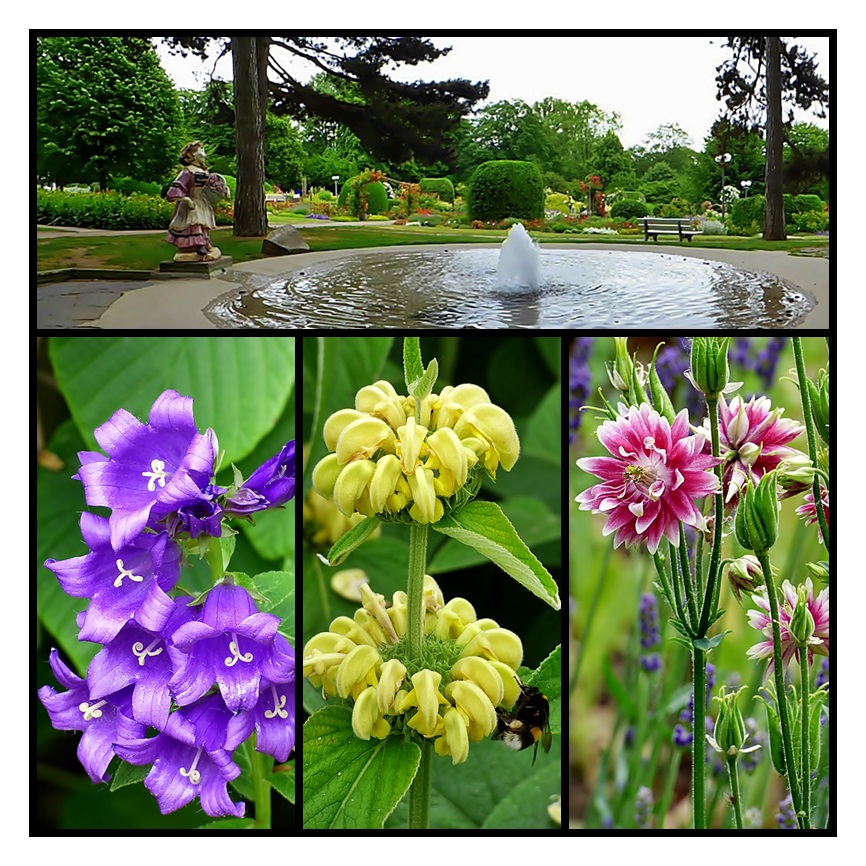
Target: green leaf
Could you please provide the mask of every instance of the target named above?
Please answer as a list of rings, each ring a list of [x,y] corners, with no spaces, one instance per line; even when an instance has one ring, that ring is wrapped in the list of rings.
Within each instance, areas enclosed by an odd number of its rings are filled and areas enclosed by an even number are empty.
[[[110,790],[114,791],[125,786],[143,782],[151,769],[151,765],[137,766],[121,760],[116,769],[112,774],[110,785]]]
[[[349,530],[332,546],[328,554],[327,559],[330,566],[340,565],[348,556],[353,551],[367,540],[381,523],[376,517],[366,517]]]
[[[383,740],[361,740],[353,733],[350,710],[339,707],[327,707],[310,717],[304,725],[303,738],[304,769],[303,778],[304,828],[309,829],[379,829],[409,788],[420,764],[421,750],[417,745],[398,736],[390,736]]]
[[[519,537],[508,519],[496,503],[476,500],[445,516],[431,527],[437,531],[472,547],[487,557],[531,592],[557,610],[561,607],[557,585],[549,573]]]
[[[562,397],[560,384],[556,383],[549,389],[536,408],[526,425],[524,434],[521,438],[521,451],[523,456],[533,456],[560,465],[561,459],[561,407]]]
[[[274,789],[284,797],[289,803],[295,803],[295,787],[296,783],[295,762],[290,762],[283,764],[277,765],[273,768],[273,772],[267,777],[268,781]]]
[[[541,664],[534,673],[524,681],[526,685],[537,688],[545,695],[550,705],[550,725],[552,733],[557,734],[561,733],[561,693],[562,671],[561,644],[557,646]]]
[[[520,538],[531,548],[559,539],[561,534],[561,520],[558,514],[552,513],[545,504],[536,499],[528,497],[516,497],[499,503],[502,510],[513,525]],[[427,571],[431,575],[474,566],[484,562],[488,559],[475,549],[458,542],[449,540],[439,547],[428,562]]]
[[[696,648],[705,652],[709,652],[719,646],[726,635],[732,631],[728,630],[710,638],[693,639],[693,643]]]
[[[407,393],[412,393],[413,389],[424,374],[424,368],[422,356],[420,348],[420,337],[404,337],[403,344],[404,377],[407,389]]]
[[[255,576],[252,581],[255,590],[264,597],[265,603],[260,605],[261,611],[274,614],[282,619],[278,630],[294,645],[295,619],[295,577],[293,572],[285,571],[269,571]]]
[[[550,755],[546,755],[547,759],[540,767],[538,771],[519,781],[503,799],[499,801],[481,825],[482,828],[508,828],[560,830],[560,826],[551,819],[547,809],[552,797],[559,794],[561,790],[561,766],[550,762]]]
[[[611,664],[609,658],[603,659],[603,672],[605,683],[609,692],[627,720],[632,724],[636,718],[636,709],[634,703],[625,686],[616,675]]]
[[[97,449],[93,431],[121,407],[144,421],[154,400],[167,388],[193,397],[196,425],[202,431],[211,426],[217,434],[225,465],[241,460],[272,429],[275,419],[280,416],[294,388],[294,337],[246,337],[240,340],[223,337],[137,337],[104,337],[50,338],[49,348],[55,373],[73,416],[89,448]]]

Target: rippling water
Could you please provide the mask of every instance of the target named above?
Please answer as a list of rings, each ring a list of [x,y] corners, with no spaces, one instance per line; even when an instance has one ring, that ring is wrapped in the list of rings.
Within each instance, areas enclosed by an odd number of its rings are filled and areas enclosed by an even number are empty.
[[[811,299],[796,288],[769,274],[744,272],[718,262],[655,253],[585,250],[541,250],[542,287],[534,290],[495,289],[498,249],[461,248],[415,251],[401,249],[354,255],[306,267],[303,272],[283,276],[245,295],[219,298],[206,312],[220,328],[435,328],[655,328],[786,328],[801,322],[813,305]]]

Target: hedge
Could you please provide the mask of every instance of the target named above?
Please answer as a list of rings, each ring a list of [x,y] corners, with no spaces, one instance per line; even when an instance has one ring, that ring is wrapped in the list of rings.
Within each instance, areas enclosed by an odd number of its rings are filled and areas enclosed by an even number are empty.
[[[544,190],[541,172],[536,164],[531,162],[510,160],[494,160],[483,163],[476,168],[469,182],[468,211],[470,220],[498,220],[508,217],[516,217],[522,219],[542,219],[544,212]]]
[[[455,195],[454,185],[449,178],[421,178],[420,183],[422,193],[435,194],[442,200],[453,204]]]

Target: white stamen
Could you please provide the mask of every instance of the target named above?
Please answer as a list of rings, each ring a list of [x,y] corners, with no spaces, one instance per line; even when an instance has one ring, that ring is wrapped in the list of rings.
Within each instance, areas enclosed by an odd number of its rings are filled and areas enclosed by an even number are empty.
[[[194,761],[189,771],[181,767],[179,771],[182,776],[189,778],[190,782],[195,785],[200,783],[201,778],[201,774],[196,768],[203,749],[199,748],[197,751]]]
[[[149,492],[155,492],[155,484],[159,483],[160,487],[164,489],[166,482],[166,478],[169,474],[165,469],[165,462],[154,458],[151,462],[151,471],[142,472],[141,475],[148,478],[147,488]]]
[[[79,709],[83,714],[84,721],[102,717],[102,712],[99,708],[108,703],[104,700],[89,706],[86,701],[79,705]]]
[[[226,666],[230,667],[236,664],[238,660],[248,663],[253,661],[253,657],[252,653],[248,653],[244,654],[240,653],[238,646],[238,639],[236,633],[232,633],[232,640],[229,645],[230,657],[225,658],[224,662]]]
[[[124,566],[122,559],[116,559],[116,567],[118,568],[119,574],[115,580],[113,585],[116,587],[121,587],[123,578],[126,577],[135,582],[142,582],[145,577],[133,574],[132,570],[127,570]]]
[[[144,666],[146,658],[150,656],[157,656],[163,651],[162,647],[152,652],[153,647],[159,643],[161,639],[158,638],[154,640],[145,648],[142,642],[137,642],[133,644],[132,649],[133,654],[138,658],[140,666]]]
[[[288,719],[288,711],[283,709],[286,703],[286,695],[278,695],[275,687],[272,683],[271,690],[274,702],[274,710],[265,710],[264,714],[266,718],[270,719],[278,716],[283,719]]]

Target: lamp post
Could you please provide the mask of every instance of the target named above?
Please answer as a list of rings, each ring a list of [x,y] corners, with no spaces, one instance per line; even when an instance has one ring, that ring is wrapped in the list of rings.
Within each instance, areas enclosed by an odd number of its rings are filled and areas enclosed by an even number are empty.
[[[749,189],[752,183],[752,180],[743,180],[740,184],[744,191],[744,198],[747,198]]]
[[[722,219],[724,222],[725,216],[725,201],[724,197],[725,179],[725,166],[730,162],[732,158],[730,153],[726,152],[715,157],[715,161],[721,166],[722,174],[721,204],[722,206]]]
[[[338,175],[334,175],[330,178],[334,181],[334,194],[336,197],[338,193],[337,188],[337,181],[339,180],[340,176]]]

